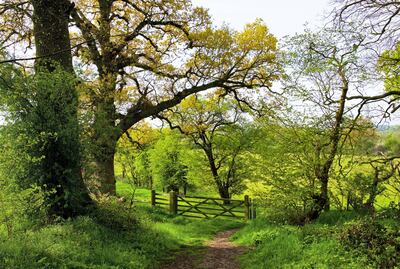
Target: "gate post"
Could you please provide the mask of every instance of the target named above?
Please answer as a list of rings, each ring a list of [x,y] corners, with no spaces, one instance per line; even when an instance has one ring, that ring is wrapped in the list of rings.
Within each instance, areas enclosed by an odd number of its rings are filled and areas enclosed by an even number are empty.
[[[256,205],[255,205],[253,200],[252,199],[251,207],[252,215],[252,219],[256,219]]]
[[[245,220],[249,220],[250,216],[250,207],[249,196],[247,195],[244,196],[245,213]]]
[[[156,205],[156,191],[155,190],[151,190],[151,205],[154,206]]]
[[[250,210],[249,215],[249,219],[252,220],[253,218],[253,202],[251,198],[249,198],[249,212]]]
[[[177,213],[177,194],[173,191],[171,191],[170,194],[169,202],[170,208],[170,213],[174,215],[178,214]]]

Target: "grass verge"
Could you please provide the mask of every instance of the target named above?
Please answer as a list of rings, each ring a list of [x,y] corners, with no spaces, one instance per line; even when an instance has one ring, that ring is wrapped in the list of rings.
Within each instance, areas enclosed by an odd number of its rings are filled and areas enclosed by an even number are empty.
[[[368,264],[367,257],[348,249],[345,249],[340,242],[339,235],[343,227],[349,222],[363,216],[358,216],[353,213],[343,212],[333,212],[328,214],[322,215],[318,222],[300,227],[294,226],[273,224],[264,218],[260,218],[250,223],[234,235],[231,239],[240,245],[250,246],[250,251],[241,258],[242,269],[277,268],[365,268],[375,268]]]
[[[51,268],[132,268],[136,269],[147,268],[160,268],[160,263],[180,250],[184,246],[200,246],[219,231],[236,228],[242,225],[241,221],[214,219],[216,220],[194,220],[181,217],[173,217],[164,211],[156,208],[152,208],[146,204],[138,204],[130,208],[128,201],[121,205],[114,199],[108,199],[99,203],[98,207],[91,215],[65,221],[61,221],[38,228],[15,232],[11,238],[0,232],[0,268],[10,269]],[[139,191],[137,195],[145,197],[146,191]]]

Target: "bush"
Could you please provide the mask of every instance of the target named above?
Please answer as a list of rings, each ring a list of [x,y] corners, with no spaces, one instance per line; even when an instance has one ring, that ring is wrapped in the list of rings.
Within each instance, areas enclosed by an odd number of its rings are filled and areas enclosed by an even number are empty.
[[[400,221],[400,203],[395,203],[392,201],[391,203],[390,201],[389,207],[385,208],[379,212],[377,213],[377,217],[378,217],[382,219],[390,219],[398,221]]]
[[[28,75],[20,70],[14,68],[10,65],[0,66],[0,112],[4,116],[2,125],[0,129],[0,138],[2,152],[0,170],[5,179],[10,180],[22,189],[28,189],[33,185],[38,186],[46,192],[46,202],[49,216],[54,217],[60,216],[67,218],[85,212],[90,202],[88,194],[81,178],[80,161],[80,147],[79,134],[80,130],[77,115],[78,98],[75,89],[76,80],[73,75],[60,69],[50,73],[38,72],[34,75]]]
[[[328,225],[312,224],[308,224],[301,227],[271,224],[265,219],[261,218],[251,222],[251,223],[232,237],[238,244],[252,245],[254,248],[242,257],[242,267],[245,268],[335,268],[364,268],[362,257],[355,256],[353,252],[347,253],[337,240],[335,234],[337,230]]]
[[[392,268],[400,264],[400,234],[398,230],[390,231],[382,224],[372,219],[367,218],[350,224],[343,230],[339,237],[341,242],[348,250],[352,249],[356,249],[359,253],[364,254],[368,257],[370,263],[379,268]]]
[[[0,238],[4,232],[3,236],[10,238],[14,237],[15,234],[42,224],[46,221],[46,209],[44,205],[45,196],[41,189],[37,187],[33,187],[22,190],[15,190],[18,188],[7,185],[3,183],[0,193]]]
[[[102,196],[98,196],[98,208],[90,214],[93,220],[97,222],[98,224],[118,232],[125,231],[135,230],[138,222],[135,216],[135,208],[128,205],[118,205],[118,198],[114,197]]]

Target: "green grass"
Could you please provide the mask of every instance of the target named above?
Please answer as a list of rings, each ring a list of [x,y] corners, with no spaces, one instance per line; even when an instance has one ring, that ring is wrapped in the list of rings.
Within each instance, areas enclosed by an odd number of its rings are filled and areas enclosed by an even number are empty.
[[[0,235],[0,268],[11,269],[28,268],[144,268],[160,268],[163,263],[174,258],[174,253],[179,253],[185,246],[193,250],[200,249],[206,240],[210,239],[219,231],[242,227],[242,229],[232,237],[233,241],[241,245],[249,246],[251,250],[241,257],[242,269],[274,268],[369,268],[365,255],[344,248],[340,242],[339,236],[341,229],[350,223],[364,218],[364,216],[351,212],[332,211],[323,215],[314,223],[302,227],[272,224],[263,216],[245,226],[242,220],[221,219],[201,220],[170,216],[165,209],[150,207],[150,190],[136,189],[135,200],[141,200],[145,203],[134,203],[132,208],[129,201],[132,189],[129,184],[117,181],[117,191],[119,195],[128,197],[128,201],[120,205],[115,199],[102,201],[92,214],[72,220],[63,221],[24,231],[16,231],[11,239]]]
[[[241,258],[242,268],[246,269],[269,268],[369,268],[365,264],[366,257],[345,250],[341,245],[337,237],[337,232],[344,223],[358,217],[352,213],[341,215],[345,212],[333,212],[331,217],[329,213],[320,218],[319,222],[301,227],[285,225],[277,225],[269,223],[266,219],[262,218],[253,221],[233,236],[232,240],[241,245],[249,246],[253,249]],[[340,219],[336,218],[340,215]]]
[[[27,268],[133,268],[158,268],[164,259],[173,257],[173,253],[185,246],[200,246],[219,231],[239,227],[244,223],[240,221],[215,219],[216,220],[196,220],[170,216],[165,210],[153,208],[147,204],[138,204],[129,210],[129,202],[122,205],[112,199],[108,201],[103,201],[91,215],[44,226],[39,228],[15,232],[12,238],[0,237],[0,268],[10,269]],[[137,190],[137,198],[142,199],[149,199],[149,190]],[[118,194],[130,194],[126,185],[118,183]]]
[[[132,197],[133,191],[134,193],[134,199],[135,201],[144,202],[148,202],[149,205],[150,203],[151,195],[151,191],[147,189],[139,188],[135,188],[130,184],[126,182],[117,180],[119,181],[116,181],[116,185],[117,195],[119,196],[123,196],[129,199]]]

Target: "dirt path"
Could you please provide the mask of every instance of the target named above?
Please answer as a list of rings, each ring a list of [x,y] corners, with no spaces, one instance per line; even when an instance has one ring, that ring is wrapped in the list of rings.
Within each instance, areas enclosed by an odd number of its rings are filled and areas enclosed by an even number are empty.
[[[237,246],[229,241],[229,237],[238,230],[228,230],[230,231],[219,232],[211,241],[207,242],[206,246],[202,248],[185,249],[175,257],[175,260],[171,263],[160,268],[162,269],[240,269],[238,257],[246,251],[246,248]]]

